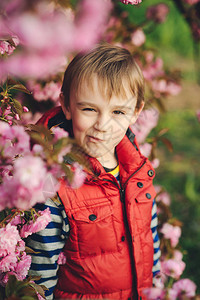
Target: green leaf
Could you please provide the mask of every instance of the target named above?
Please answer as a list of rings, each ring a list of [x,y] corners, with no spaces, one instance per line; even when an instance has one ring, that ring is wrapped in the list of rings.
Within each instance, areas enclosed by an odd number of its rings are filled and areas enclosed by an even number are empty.
[[[28,276],[28,281],[37,281],[41,279],[41,276],[30,276],[29,278]]]
[[[163,135],[169,131],[169,128],[164,128],[160,130],[158,134],[159,137]]]
[[[15,110],[17,114],[21,115],[23,113],[23,109],[21,104],[18,100],[14,99],[12,100],[14,109]]]
[[[15,292],[16,282],[17,280],[15,276],[14,275],[10,275],[9,278],[8,282],[5,288],[5,293],[7,297],[11,296],[13,293],[14,290]]]
[[[46,290],[48,290],[45,286],[39,285],[35,283],[32,283],[30,284],[33,289],[37,292],[44,298],[45,298],[45,291],[43,290],[45,289]],[[43,289],[43,286],[45,288]]]
[[[14,85],[11,85],[9,84],[8,92],[9,91],[14,89],[15,90],[21,91],[30,95],[31,93],[23,84],[19,83],[16,82]]]
[[[25,296],[20,297],[21,300],[34,300],[38,299],[37,294],[33,295],[35,296],[27,296],[29,295]]]
[[[34,132],[39,134],[42,135],[48,139],[48,141],[52,141],[53,139],[53,135],[51,131],[43,125],[39,124],[40,125],[30,124],[25,127],[31,131],[29,132]]]
[[[162,137],[161,140],[166,146],[169,151],[172,152],[173,150],[173,146],[171,142],[170,143],[169,139]]]
[[[73,178],[73,174],[71,170],[66,164],[62,163],[61,165],[63,170],[64,171],[67,178],[69,182],[71,182]]]
[[[7,80],[6,84],[8,85],[6,86],[12,86],[18,84],[18,82],[14,79],[9,77]]]
[[[41,144],[39,145],[43,146],[43,148],[49,151],[51,151],[51,146],[48,142],[43,139],[45,138],[43,138],[37,133],[31,132],[33,133],[29,133],[29,136],[30,134],[32,140],[36,143]]]
[[[28,255],[30,253],[34,254],[32,253],[37,254],[41,252],[37,252],[32,249],[29,247],[25,246],[25,251]]]

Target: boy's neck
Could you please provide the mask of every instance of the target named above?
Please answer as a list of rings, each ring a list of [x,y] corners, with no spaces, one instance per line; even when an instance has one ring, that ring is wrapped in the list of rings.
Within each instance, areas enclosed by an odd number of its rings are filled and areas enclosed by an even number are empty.
[[[101,164],[104,168],[109,169],[115,169],[117,167],[118,163],[116,156],[117,155],[112,155],[114,156],[110,156],[108,160],[107,158],[105,162],[105,160],[101,160],[101,158],[97,158],[97,159]]]

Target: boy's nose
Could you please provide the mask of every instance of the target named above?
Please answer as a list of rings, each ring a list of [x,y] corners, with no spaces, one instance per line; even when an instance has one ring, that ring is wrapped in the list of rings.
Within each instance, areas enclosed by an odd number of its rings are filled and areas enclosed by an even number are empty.
[[[110,118],[108,116],[104,115],[99,115],[94,125],[94,128],[99,131],[104,132],[106,132],[110,126]]]

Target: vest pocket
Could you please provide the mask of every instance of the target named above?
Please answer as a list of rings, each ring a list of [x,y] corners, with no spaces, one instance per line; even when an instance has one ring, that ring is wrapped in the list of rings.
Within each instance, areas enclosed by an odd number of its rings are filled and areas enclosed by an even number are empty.
[[[80,257],[94,256],[109,252],[117,252],[117,239],[115,230],[113,222],[113,216],[112,207],[108,205],[103,205],[105,206],[91,207],[87,209],[80,210],[72,214],[72,216],[75,222],[75,227],[77,231],[78,248],[79,248]]]

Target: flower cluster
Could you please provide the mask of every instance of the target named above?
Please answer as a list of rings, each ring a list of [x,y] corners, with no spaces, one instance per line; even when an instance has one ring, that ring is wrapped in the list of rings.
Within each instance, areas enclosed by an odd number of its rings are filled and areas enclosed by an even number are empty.
[[[199,2],[200,0],[185,0],[186,3],[190,5],[193,5]]]
[[[105,1],[93,0],[81,0],[75,15],[69,3],[67,8],[61,0],[58,5],[52,3],[49,6],[49,1],[45,0],[35,2],[29,6],[25,0],[14,1],[13,5],[4,1],[1,5],[1,12],[4,17],[0,18],[0,24],[4,29],[4,35],[9,36],[15,36],[19,37],[21,46],[19,50],[11,56],[9,60],[5,59],[1,60],[0,65],[0,79],[4,79],[8,73],[16,77],[46,78],[50,75],[55,74],[66,65],[66,54],[73,51],[86,50],[98,42],[104,30],[108,15],[112,6],[110,0]],[[15,2],[19,2],[17,6]]]
[[[33,209],[25,211],[14,209],[9,213],[7,217],[3,219],[0,223],[0,287],[4,287],[8,283],[10,276],[14,276],[18,281],[23,281],[27,276],[31,263],[31,256],[27,254],[32,250],[25,246],[25,242],[23,239],[34,233],[44,229],[51,220],[50,211],[48,208],[46,210],[37,212]],[[30,283],[35,290],[35,296],[37,293],[37,285],[33,285],[30,280]]]
[[[16,37],[12,37],[11,40],[0,40],[0,52],[2,56],[4,54],[11,55],[19,43],[19,39]]]
[[[169,194],[165,190],[164,192],[160,186],[155,186],[158,196],[157,195],[158,210],[161,226],[160,230],[161,238],[161,248],[162,252],[161,261],[161,272],[156,276],[153,287],[142,290],[148,300],[164,300],[191,299],[195,296],[196,286],[190,279],[179,279],[185,268],[185,264],[183,261],[183,256],[182,252],[178,249],[178,245],[179,239],[181,235],[181,230],[180,225],[178,221],[173,219],[169,219],[166,223],[166,218],[171,215],[169,210],[169,206],[171,202]],[[163,219],[164,223],[162,224]]]
[[[155,287],[151,289],[145,289],[143,292],[145,296],[146,296],[148,300],[164,300],[171,299],[169,300],[186,299],[191,299],[195,296],[196,286],[190,279],[181,279],[173,284],[171,289],[170,289],[166,292],[163,287],[164,286]]]
[[[59,178],[63,177],[66,183],[76,188],[82,184],[86,177],[86,173],[78,162],[80,158],[73,155],[71,158],[72,165],[68,167],[64,161],[64,157],[70,156],[72,148],[76,149],[75,143],[70,140],[67,132],[59,128],[54,128],[50,131],[42,126],[30,125],[27,130],[21,125],[15,125],[11,126],[7,121],[0,121],[0,221],[0,289],[8,284],[13,275],[19,281],[27,280],[26,277],[31,264],[31,256],[27,255],[30,250],[25,245],[24,239],[36,232],[44,229],[51,220],[50,212],[49,208],[43,211],[37,211],[32,207],[39,202],[43,202],[50,197],[54,197],[59,187]],[[43,296],[38,291],[42,290],[31,279],[24,283],[32,286],[39,298]],[[4,214],[5,218],[1,219]]]
[[[0,198],[2,199],[0,203],[0,210],[8,208],[16,207],[20,209],[26,210],[34,206],[38,202],[44,202],[47,197],[54,196],[59,187],[58,180],[59,177],[64,176],[64,171],[61,167],[65,168],[63,160],[63,156],[67,155],[71,150],[71,145],[66,138],[68,135],[63,129],[57,128],[54,129],[54,135],[47,132],[52,143],[52,147],[51,151],[48,151],[48,145],[45,150],[40,144],[35,144],[31,150],[30,145],[30,135],[25,131],[23,126],[16,125],[10,126],[6,122],[0,121],[0,158],[1,178],[2,184],[0,184]],[[78,186],[82,184],[85,178],[86,174],[78,163],[73,163],[73,169],[74,175],[68,182],[74,186]],[[61,144],[59,150],[56,154],[54,150],[57,144]],[[34,135],[35,139],[42,143],[41,136]]]
[[[5,219],[0,224],[0,284],[5,286],[13,274],[19,281],[24,279],[30,266],[30,258],[23,239],[45,227],[50,220],[50,211],[36,212],[32,207],[37,202],[53,196],[59,187],[59,178],[65,176],[66,183],[77,189],[82,184],[86,176],[79,155],[75,158],[74,141],[70,140],[67,133],[59,128],[53,128],[51,132],[40,126],[29,126],[25,128],[21,125],[31,118],[36,121],[39,115],[47,108],[43,105],[53,105],[57,101],[60,90],[60,73],[73,51],[86,50],[98,42],[104,32],[103,38],[110,43],[117,44],[130,50],[140,66],[147,84],[147,105],[136,123],[132,127],[140,144],[142,154],[149,157],[154,168],[159,167],[159,160],[155,155],[155,151],[158,141],[162,141],[168,148],[172,149],[170,142],[164,136],[166,129],[162,130],[155,136],[150,138],[149,133],[158,123],[159,113],[157,109],[150,108],[153,102],[163,107],[162,98],[179,93],[181,88],[177,74],[165,70],[162,59],[156,55],[154,50],[147,48],[145,32],[165,21],[169,12],[169,8],[166,4],[160,3],[147,8],[145,22],[141,24],[130,24],[127,10],[116,16],[114,11],[108,22],[107,18],[112,7],[111,0],[80,0],[74,12],[72,1],[32,1],[31,5],[27,0],[18,0],[12,1],[2,0],[0,6],[0,52],[2,56],[0,64],[0,80],[5,81],[8,72],[16,77],[22,78],[32,92],[33,110],[33,117],[30,112],[23,117],[30,96],[21,97],[20,92],[30,93],[23,85],[10,78],[0,89],[0,119],[5,122],[0,122],[0,209],[5,211]],[[161,248],[162,252],[161,265],[162,271],[153,288],[144,290],[147,299],[189,299],[195,295],[196,285],[188,279],[179,279],[185,267],[178,243],[181,233],[181,223],[172,218],[169,207],[171,200],[169,194],[157,185],[157,199],[160,224]],[[198,40],[200,36],[198,23],[194,20],[191,27],[194,37]],[[199,0],[183,0],[191,13]],[[119,0],[124,4],[136,5],[142,2],[141,0]],[[66,258],[62,252],[58,260],[58,264],[65,264]],[[72,162],[70,166],[64,162],[64,155]],[[19,92],[19,99],[11,95]],[[43,294],[36,293],[41,300]]]
[[[156,23],[161,23],[165,22],[167,15],[169,12],[169,8],[166,4],[162,3],[158,3],[160,4],[153,5],[149,7],[148,7],[147,11],[146,16],[148,20],[152,20]]]
[[[142,2],[142,0],[120,0],[122,3],[127,5],[128,4],[136,5]]]
[[[27,84],[29,89],[32,93],[35,100],[38,101],[53,100],[51,101],[56,102],[58,101],[61,88],[61,83],[52,81],[45,83],[43,87],[40,83],[32,82],[34,81],[29,81]]]
[[[185,269],[185,265],[182,252],[178,248],[179,239],[181,236],[181,225],[179,221],[174,219],[171,217],[170,206],[171,201],[170,196],[167,192],[163,190],[161,186],[155,186],[157,193],[158,213],[160,226],[159,231],[161,239],[161,251],[162,255],[160,260],[161,262],[161,271],[154,280],[154,287],[142,290],[148,300],[189,299],[195,296],[196,285],[190,279],[179,279]],[[143,111],[135,124],[131,126],[140,144],[140,149],[142,154],[152,159],[152,164],[155,169],[159,164],[159,160],[152,155],[155,145],[160,138],[162,141],[162,135],[165,131],[159,133],[157,137],[148,140],[152,142],[152,143],[145,142],[148,135],[153,128],[157,125],[159,114],[157,110],[153,109],[147,109]],[[164,139],[165,142],[170,142]]]
[[[0,198],[2,199],[0,205],[0,211],[7,207],[9,208],[16,207],[22,209],[28,209],[35,205],[38,202],[45,200],[42,191],[45,179],[47,178],[48,173],[43,160],[39,157],[33,156],[30,150],[30,136],[25,132],[24,127],[16,125],[11,127],[6,122],[0,121],[0,127],[1,153],[0,162],[2,178],[2,183],[0,186]]]
[[[18,231],[16,226],[14,226],[9,223],[4,228],[0,228],[0,285],[4,285],[8,282],[9,275],[15,275],[18,280],[23,280],[26,276],[31,264],[31,257],[25,253],[25,242],[21,238]]]

